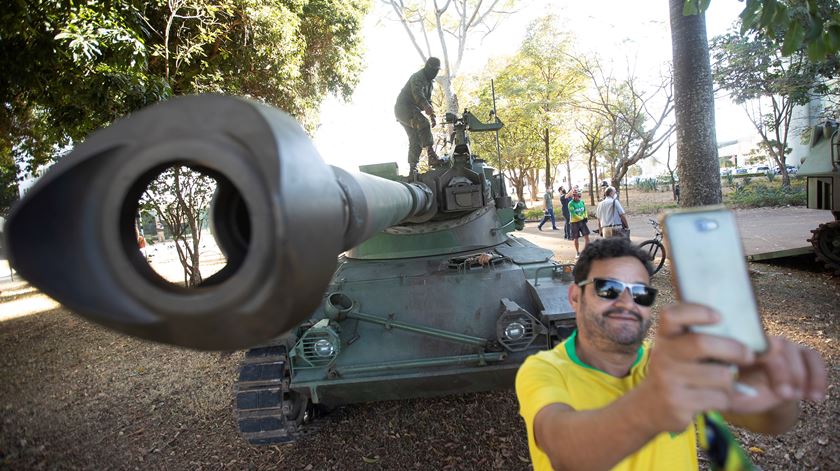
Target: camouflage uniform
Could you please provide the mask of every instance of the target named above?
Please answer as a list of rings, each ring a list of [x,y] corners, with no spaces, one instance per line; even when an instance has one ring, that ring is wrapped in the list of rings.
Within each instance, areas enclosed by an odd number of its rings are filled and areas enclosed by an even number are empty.
[[[427,148],[430,158],[435,153],[432,149],[433,141],[430,122],[423,114],[424,111],[432,109],[431,98],[434,78],[429,78],[429,66],[427,61],[427,66],[412,75],[399,93],[394,109],[396,118],[404,128],[409,138],[409,144],[408,161],[411,169],[416,169],[422,148]]]

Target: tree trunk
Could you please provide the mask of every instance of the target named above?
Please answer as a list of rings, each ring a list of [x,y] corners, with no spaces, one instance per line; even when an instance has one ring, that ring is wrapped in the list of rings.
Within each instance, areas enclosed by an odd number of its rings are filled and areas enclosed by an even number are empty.
[[[439,83],[446,99],[447,109],[446,111],[458,115],[458,105],[457,96],[453,93],[451,79],[448,75],[440,75],[437,80]]]
[[[517,197],[519,202],[524,202],[524,187],[525,185],[524,172],[518,172],[511,170],[506,174],[508,179],[514,187],[515,193]]]
[[[571,159],[571,154],[569,158],[566,162],[567,180],[565,187],[566,185],[567,189],[571,189],[570,188],[572,184],[571,177],[571,167],[570,163]]]
[[[721,203],[720,171],[715,132],[714,99],[704,14],[683,16],[684,0],[669,0],[674,74],[674,98],[677,140],[678,172],[681,184],[681,206],[687,207]]]
[[[532,201],[538,201],[542,193],[539,189],[539,170],[535,168],[531,168],[527,172]]]
[[[624,201],[625,207],[629,209],[630,205],[629,198],[629,188],[628,177],[627,173],[625,173],[624,180],[625,196]],[[618,193],[616,193],[616,194],[618,198]]]
[[[552,186],[551,171],[550,148],[549,133],[549,129],[546,127],[544,131],[545,157],[545,183],[546,191],[550,190]]]
[[[593,191],[597,183],[597,159],[594,154],[590,154],[589,159],[589,190],[590,202],[593,206],[595,204]]]
[[[785,151],[787,147],[786,144],[779,144],[776,149],[775,155],[771,155],[776,162],[776,164],[780,171],[782,178],[782,188],[790,188],[790,179],[786,169],[786,155],[787,155]]]
[[[672,148],[673,146],[669,140],[667,151],[667,155],[666,166],[669,176],[672,194],[673,200],[677,202],[676,189],[676,182],[674,176],[675,171],[672,169],[671,164]]]

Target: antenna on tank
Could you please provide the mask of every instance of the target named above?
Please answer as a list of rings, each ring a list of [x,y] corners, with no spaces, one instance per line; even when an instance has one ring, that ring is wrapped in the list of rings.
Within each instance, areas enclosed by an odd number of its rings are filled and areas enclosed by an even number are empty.
[[[495,138],[497,153],[498,171],[500,175],[502,166],[500,150],[499,136],[499,132],[498,128],[495,132]],[[496,103],[495,94],[494,81],[495,80],[491,79],[491,91],[493,106],[493,115],[494,119],[498,119],[496,111]]]

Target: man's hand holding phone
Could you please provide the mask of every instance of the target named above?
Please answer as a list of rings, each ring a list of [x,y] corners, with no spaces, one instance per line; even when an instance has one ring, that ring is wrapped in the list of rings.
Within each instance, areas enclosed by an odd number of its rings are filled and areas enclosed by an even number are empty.
[[[810,348],[799,345],[777,336],[768,337],[770,347],[768,351],[757,356],[754,363],[739,368],[737,381],[750,387],[757,393],[753,396],[735,395],[728,411],[734,414],[753,414],[772,409],[787,401],[798,401],[802,400],[823,401],[827,390],[827,373],[825,365],[819,353]]]
[[[704,399],[697,411],[717,410],[727,414],[727,418],[754,430],[775,433],[786,430],[798,415],[798,401],[804,399],[823,400],[827,386],[827,377],[824,363],[817,352],[779,337],[767,336],[761,323],[758,306],[754,296],[734,213],[722,207],[700,207],[669,212],[664,215],[665,240],[672,263],[672,273],[681,303],[663,314],[657,342],[663,343],[668,350],[672,341],[696,349],[688,359],[714,363],[699,371],[696,367],[687,367],[683,374],[708,374],[707,381],[696,377],[690,384],[710,390],[710,398]],[[762,415],[762,420],[754,420],[756,415]],[[674,354],[680,359],[680,353],[678,348]],[[713,407],[705,402],[718,402]]]
[[[659,316],[657,332],[650,355],[647,379],[639,389],[639,393],[649,395],[650,400],[640,401],[650,408],[649,415],[658,430],[681,432],[698,414],[711,410],[720,411],[736,424],[745,425],[754,430],[773,433],[786,430],[796,419],[798,401],[803,399],[824,400],[827,383],[826,369],[818,353],[810,349],[796,345],[780,337],[769,337],[770,349],[758,356],[739,341],[714,335],[698,333],[691,330],[694,326],[713,325],[721,320],[721,316],[713,310],[699,304],[679,303],[668,307]],[[769,414],[770,419],[755,421],[746,417],[758,414]],[[738,389],[749,389],[751,394],[745,394]],[[748,388],[735,387],[739,382]]]
[[[642,401],[650,406],[650,414],[659,431],[681,432],[700,413],[711,410],[729,410],[734,394],[735,377],[729,365],[750,366],[755,362],[754,354],[740,342],[726,338],[691,332],[692,326],[711,325],[721,320],[719,314],[704,306],[684,303],[667,306],[658,316],[656,336],[651,351],[646,380],[639,388],[640,392],[650,395],[650,400]]]

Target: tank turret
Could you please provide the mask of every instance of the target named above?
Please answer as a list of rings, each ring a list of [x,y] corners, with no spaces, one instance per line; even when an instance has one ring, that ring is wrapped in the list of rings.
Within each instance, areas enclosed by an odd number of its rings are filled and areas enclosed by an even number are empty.
[[[360,174],[325,165],[301,127],[283,112],[252,101],[222,96],[197,96],[174,99],[142,110],[94,134],[51,169],[13,210],[4,231],[14,266],[22,276],[73,311],[119,331],[151,340],[200,349],[233,349],[249,347],[237,380],[235,407],[241,434],[253,444],[288,443],[296,440],[318,406],[479,391],[512,386],[516,369],[529,354],[552,347],[575,328],[574,314],[567,297],[573,267],[552,261],[552,252],[509,233],[523,227],[522,204],[512,207],[501,175],[471,152],[468,133],[499,130],[502,122],[483,123],[468,112],[446,117],[452,126],[451,151],[443,165],[424,173],[401,178],[394,163],[363,166]],[[134,226],[141,194],[163,169],[182,164],[213,177],[218,184],[210,211],[212,230],[228,265],[196,287],[186,288],[166,281],[151,268],[138,249]]]
[[[836,221],[822,224],[812,231],[812,236],[809,240],[813,246],[817,258],[836,274],[840,276],[840,125],[837,121],[829,120],[813,128],[808,154],[802,162],[798,170],[798,175],[807,177],[807,208],[830,210]]]

